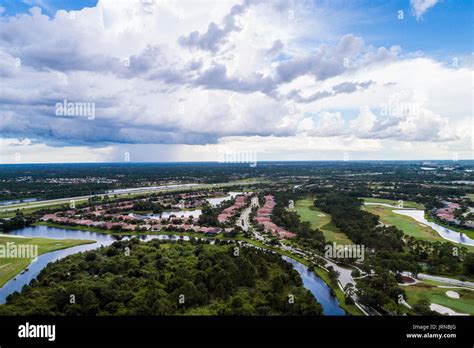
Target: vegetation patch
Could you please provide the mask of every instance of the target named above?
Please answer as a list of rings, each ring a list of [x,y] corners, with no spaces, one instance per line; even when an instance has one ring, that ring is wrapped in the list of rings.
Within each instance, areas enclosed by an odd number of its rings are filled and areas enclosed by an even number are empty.
[[[474,316],[474,291],[465,289],[455,289],[458,294],[459,292],[460,298],[458,299],[451,298],[445,293],[448,289],[421,283],[416,284],[404,287],[405,292],[407,296],[407,301],[410,305],[414,305],[421,300],[426,299],[431,303],[435,303],[450,308],[459,313],[467,313]]]
[[[94,241],[67,239],[57,240],[59,239],[33,238],[21,238],[0,236],[0,245],[5,245],[8,243],[14,243],[17,245],[38,245],[38,255],[53,251],[67,248],[83,244],[94,243]],[[18,274],[27,267],[33,259],[27,258],[0,258],[0,287],[2,286]]]
[[[322,231],[326,240],[330,242],[335,242],[339,244],[352,244],[352,241],[333,224],[331,222],[331,216],[314,206],[314,199],[304,199],[298,200],[295,204],[295,210],[299,215],[302,221],[307,221],[311,223],[311,227]]]
[[[423,240],[434,242],[438,241],[441,242],[445,242],[446,240],[442,238],[439,234],[428,226],[419,223],[411,217],[395,213],[393,208],[377,205],[365,205],[364,208],[367,211],[380,217],[380,221],[384,224],[394,226],[403,231],[407,235]]]
[[[278,255],[250,247],[241,247],[236,254],[235,245],[222,244],[212,245],[204,242],[172,243],[156,240],[144,243],[135,238],[128,241],[120,241],[104,248],[70,256],[47,266],[33,283],[25,287],[20,294],[16,293],[9,296],[5,305],[0,307],[0,315],[322,315],[322,308],[309,291],[304,288],[298,272]]]

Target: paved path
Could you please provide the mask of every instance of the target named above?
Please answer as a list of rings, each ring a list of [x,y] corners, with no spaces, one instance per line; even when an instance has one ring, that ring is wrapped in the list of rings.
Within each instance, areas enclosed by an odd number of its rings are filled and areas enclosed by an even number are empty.
[[[237,223],[238,226],[242,227],[242,229],[246,232],[250,230],[251,226],[249,218],[250,212],[251,214],[252,207],[260,205],[258,203],[258,198],[259,197],[255,196],[251,198],[251,202],[249,206],[244,209],[241,214]]]
[[[323,266],[327,269],[331,265],[339,274],[338,281],[342,291],[345,287],[349,283],[354,285],[354,292],[356,289],[356,283],[352,275],[353,269],[344,268],[340,266],[332,260],[312,252],[302,250],[282,243],[280,246],[273,246],[275,247],[290,252],[303,258],[309,261],[313,260],[317,258],[324,260]],[[242,213],[237,223],[246,231],[252,230],[254,238],[266,244],[270,244],[270,239],[258,232],[257,230],[253,229],[249,217],[252,207],[259,206],[258,196],[251,197],[251,204]],[[358,302],[357,294],[355,294],[351,296],[359,308],[365,315],[380,316],[381,314],[372,308],[365,306]],[[361,271],[359,267],[354,267]]]
[[[420,273],[416,276],[420,279],[424,279],[436,281],[446,283],[458,285],[463,286],[469,286],[474,287],[474,282],[464,281],[459,280],[455,279],[438,276],[431,275]]]

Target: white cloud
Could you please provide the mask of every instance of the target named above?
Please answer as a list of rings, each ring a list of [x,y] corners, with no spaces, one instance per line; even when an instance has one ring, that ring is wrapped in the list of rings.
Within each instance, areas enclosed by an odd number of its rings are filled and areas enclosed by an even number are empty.
[[[270,156],[281,150],[282,155],[310,156],[311,151],[327,151],[338,158],[340,151],[361,151],[367,155],[392,151],[386,144],[406,144],[413,141],[429,151],[437,147],[440,155],[457,148],[463,152],[473,133],[465,126],[471,122],[472,108],[470,91],[472,67],[462,66],[456,69],[445,66],[428,57],[401,56],[400,46],[374,47],[356,35],[338,35],[330,32],[336,25],[328,13],[308,11],[299,1],[286,7],[264,2],[184,2],[176,1],[154,2],[101,0],[96,7],[71,12],[59,11],[51,18],[41,14],[39,7],[16,17],[0,17],[3,32],[0,36],[0,75],[2,79],[2,92],[0,96],[0,130],[4,138],[31,138],[33,142],[21,146],[43,153],[53,153],[64,160],[72,149],[89,161],[120,158],[124,148],[132,148],[153,160],[164,158],[170,153],[177,158],[187,158],[183,151],[228,143],[242,144],[248,142]],[[92,120],[82,117],[59,117],[54,114],[54,105],[64,100],[96,103],[96,117]],[[420,106],[419,110],[401,115],[384,115],[381,110],[395,95],[400,101]],[[6,144],[9,156],[18,144]],[[288,8],[294,11],[294,19],[288,17]],[[144,151],[146,146],[160,151]]]
[[[434,6],[440,1],[438,0],[410,0],[410,3],[415,16],[417,20],[421,18],[425,12]]]

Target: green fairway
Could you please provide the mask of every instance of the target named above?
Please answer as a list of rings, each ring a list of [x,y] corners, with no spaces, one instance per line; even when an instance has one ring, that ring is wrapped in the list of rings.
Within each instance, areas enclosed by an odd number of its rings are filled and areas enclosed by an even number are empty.
[[[392,205],[397,206],[398,204],[398,200],[383,199],[377,198],[370,198],[364,197],[361,199],[363,199],[365,203],[380,203]],[[406,208],[414,208],[423,210],[424,209],[424,205],[415,202],[407,201],[403,201],[403,207]]]
[[[314,199],[305,199],[299,200],[295,203],[295,210],[299,215],[302,221],[306,221],[311,222],[312,228],[321,230],[323,233],[327,241],[334,242],[341,244],[353,244],[353,242],[343,233],[338,230],[336,226],[331,223],[331,216],[328,214],[323,212],[317,208],[313,206]]]
[[[392,225],[403,231],[406,234],[414,237],[421,240],[425,240],[433,242],[437,241],[444,242],[447,241],[439,236],[438,233],[429,227],[414,220],[413,218],[399,214],[393,212],[394,208],[384,206],[374,205],[367,205],[363,208],[371,213],[379,216],[381,222],[388,225]]]
[[[428,226],[418,222],[410,217],[393,212],[396,208],[377,205],[366,205],[362,207],[367,211],[380,217],[380,221],[385,224],[394,226],[403,231],[407,235],[411,236],[417,239],[432,242],[440,242],[444,243],[448,241],[441,237],[438,233]],[[463,245],[471,251],[474,251],[474,247]]]
[[[467,313],[474,316],[474,291],[465,289],[455,288],[442,288],[423,283],[419,283],[409,286],[403,287],[407,295],[407,302],[412,306],[422,299],[428,299],[431,303],[435,303],[450,308],[455,311],[461,313]],[[447,291],[454,291],[460,294],[460,299],[449,298],[446,294]]]
[[[57,250],[68,248],[74,246],[91,243],[94,241],[82,240],[70,240],[72,239],[61,240],[41,238],[21,238],[0,236],[0,245],[7,247],[7,243],[15,243],[15,245],[38,245],[38,255]],[[0,257],[0,287],[4,285],[9,280],[18,274],[29,265],[32,259],[28,258],[12,258]]]

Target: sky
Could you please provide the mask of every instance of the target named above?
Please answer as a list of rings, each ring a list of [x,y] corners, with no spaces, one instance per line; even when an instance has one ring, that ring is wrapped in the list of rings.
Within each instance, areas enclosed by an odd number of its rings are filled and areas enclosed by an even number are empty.
[[[97,1],[47,0],[3,0],[0,6],[0,163],[123,162],[155,162],[204,161],[232,162],[266,160],[444,160],[474,159],[473,66],[474,2],[450,0],[340,1],[228,0],[101,0]]]

